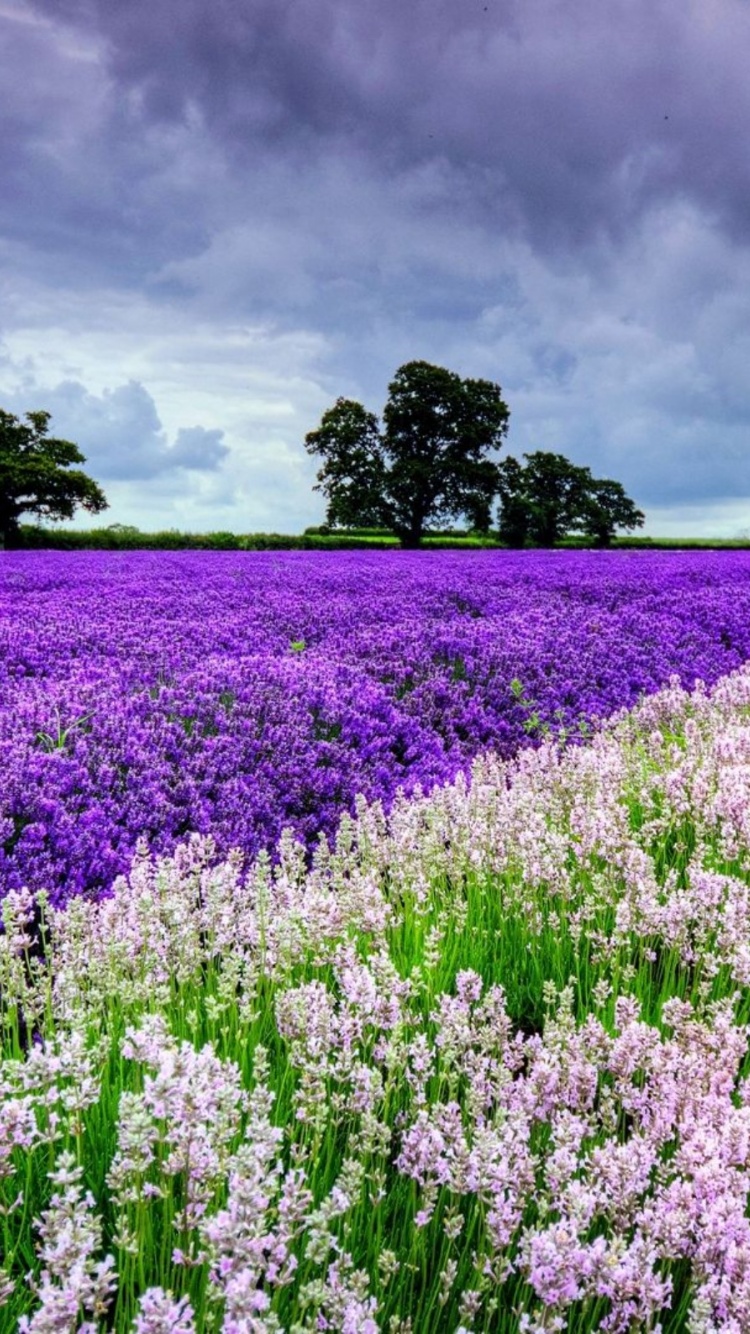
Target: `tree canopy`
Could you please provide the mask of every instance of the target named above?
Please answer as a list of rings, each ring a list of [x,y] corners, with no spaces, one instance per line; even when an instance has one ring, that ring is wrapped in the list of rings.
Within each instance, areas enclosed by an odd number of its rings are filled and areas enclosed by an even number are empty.
[[[78,505],[91,513],[98,513],[107,508],[108,502],[97,483],[81,470],[71,466],[87,461],[76,444],[48,436],[50,414],[44,411],[28,412],[23,420],[0,408],[0,543],[10,547],[16,539],[21,515],[26,513],[53,520],[72,518]]]
[[[514,458],[507,458],[498,465],[500,509],[497,528],[501,540],[514,547],[529,545],[551,547],[569,532],[579,532],[599,546],[608,546],[617,528],[631,530],[644,524],[645,516],[627,496],[621,484],[610,479],[595,479],[589,468],[572,463],[562,455],[546,451],[524,454],[525,466]]]
[[[621,484],[610,479],[594,480],[590,484],[582,519],[582,526],[587,535],[599,546],[608,546],[617,527],[628,530],[643,526],[645,516],[642,511],[638,510],[626,494]]]
[[[464,516],[476,531],[489,531],[491,508],[499,483],[498,464],[490,456],[506,436],[510,414],[499,385],[483,379],[463,379],[455,373],[422,361],[412,361],[400,367],[390,385],[381,428],[378,418],[357,402],[340,397],[323,415],[319,428],[304,437],[307,450],[324,458],[315,487],[327,497],[326,521],[334,527],[384,526],[395,532],[404,546],[417,547],[427,527]]]

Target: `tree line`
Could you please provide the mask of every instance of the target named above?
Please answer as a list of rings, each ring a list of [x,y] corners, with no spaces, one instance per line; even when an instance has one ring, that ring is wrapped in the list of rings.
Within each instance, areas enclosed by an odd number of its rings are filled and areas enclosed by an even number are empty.
[[[334,531],[373,528],[394,533],[404,548],[418,547],[427,531],[463,520],[472,532],[489,536],[494,521],[497,538],[509,547],[552,546],[572,532],[599,546],[607,546],[618,529],[629,531],[643,525],[644,517],[616,480],[595,478],[587,467],[573,464],[560,454],[544,451],[523,454],[524,461],[495,457],[507,434],[510,414],[498,383],[468,378],[424,361],[411,361],[396,370],[381,421],[358,402],[341,397],[323,414],[319,427],[305,435],[305,449],[322,460],[315,486],[326,498],[326,525]],[[49,412],[28,412],[23,420],[0,409],[0,543],[10,547],[18,541],[20,518],[25,513],[53,520],[72,518],[78,506],[95,515],[109,506],[101,487],[76,465],[86,461],[77,444],[49,436]]]
[[[568,533],[577,533],[599,546],[608,546],[618,528],[628,531],[643,525],[645,518],[616,480],[595,478],[587,467],[574,464],[560,454],[542,450],[524,454],[525,464],[511,457],[499,461],[493,457],[507,435],[510,413],[498,384],[482,379],[463,379],[455,373],[422,361],[411,361],[395,372],[381,422],[358,402],[341,397],[323,415],[320,426],[305,437],[307,452],[322,457],[315,488],[327,498],[326,522],[332,529],[381,528],[394,532],[404,547],[418,547],[426,529],[464,519],[472,531],[485,534],[491,532],[493,503],[497,502],[496,530],[498,538],[508,546],[553,546]]]

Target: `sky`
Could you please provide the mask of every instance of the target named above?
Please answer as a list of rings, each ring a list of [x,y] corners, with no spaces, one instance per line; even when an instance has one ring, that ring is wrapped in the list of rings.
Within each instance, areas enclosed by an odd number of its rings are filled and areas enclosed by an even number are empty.
[[[49,411],[51,433],[78,442],[111,507],[97,522],[194,531],[295,532],[322,521],[325,507],[303,439],[340,395],[381,413],[396,368],[417,359],[499,383],[512,414],[504,454],[550,449],[619,482],[647,515],[646,534],[750,536],[750,0],[0,0],[0,406],[9,412]]]

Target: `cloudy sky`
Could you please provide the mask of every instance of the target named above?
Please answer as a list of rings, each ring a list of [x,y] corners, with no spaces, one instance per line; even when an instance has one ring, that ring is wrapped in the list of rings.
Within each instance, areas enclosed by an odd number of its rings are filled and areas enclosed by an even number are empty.
[[[647,514],[650,534],[750,535],[750,0],[0,0],[0,406],[15,412],[50,410],[54,433],[78,441],[112,505],[103,520],[157,528],[299,531],[324,515],[303,438],[340,394],[380,412],[396,367],[417,358],[499,382],[512,412],[507,451],[554,450],[621,482]]]

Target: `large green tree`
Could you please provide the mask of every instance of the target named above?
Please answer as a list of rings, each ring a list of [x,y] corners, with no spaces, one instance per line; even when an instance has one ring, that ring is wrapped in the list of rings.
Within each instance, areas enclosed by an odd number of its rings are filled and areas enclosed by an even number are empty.
[[[498,529],[501,540],[514,547],[529,545],[552,548],[569,532],[581,533],[597,545],[608,546],[617,528],[632,529],[643,525],[645,517],[627,496],[621,484],[612,480],[594,478],[589,468],[574,464],[562,455],[546,451],[524,454],[525,466],[513,458],[504,459],[498,466],[500,507]]]
[[[391,383],[381,426],[376,416],[354,401],[340,398],[323,416],[319,427],[304,438],[307,451],[324,459],[315,485],[327,499],[326,521],[335,527],[382,526],[395,532],[405,547],[417,547],[427,527],[465,517],[476,530],[488,531],[491,521],[491,507],[498,488],[498,464],[490,455],[498,449],[508,429],[509,413],[498,384],[480,379],[464,379],[450,371],[420,360],[402,365]]]
[[[631,530],[638,527],[642,527],[645,521],[645,515],[626,494],[621,484],[610,479],[592,480],[580,522],[582,529],[595,545],[605,547],[609,546],[616,529]]]
[[[71,518],[79,505],[90,513],[98,513],[108,507],[102,488],[85,473],[71,465],[85,463],[85,457],[74,443],[48,436],[50,414],[44,411],[28,412],[23,420],[0,408],[0,543],[11,547],[17,540],[20,518],[24,513],[55,520]]]

